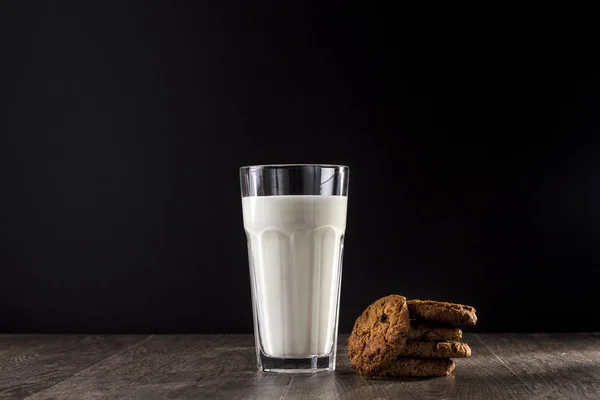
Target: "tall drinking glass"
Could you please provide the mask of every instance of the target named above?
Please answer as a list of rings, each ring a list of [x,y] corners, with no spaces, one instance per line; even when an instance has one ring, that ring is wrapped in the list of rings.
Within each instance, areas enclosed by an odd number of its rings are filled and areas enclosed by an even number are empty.
[[[308,372],[333,371],[335,367],[343,246],[346,221],[349,168],[345,166],[328,165],[298,164],[294,165],[266,165],[242,167],[240,172],[244,228],[247,234],[256,348],[259,370],[274,372]]]

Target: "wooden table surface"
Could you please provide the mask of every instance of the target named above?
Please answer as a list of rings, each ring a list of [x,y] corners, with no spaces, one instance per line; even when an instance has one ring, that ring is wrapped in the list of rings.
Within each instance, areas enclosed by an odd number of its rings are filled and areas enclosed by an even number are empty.
[[[341,336],[338,352],[338,367],[335,372],[306,375],[259,373],[256,368],[253,336],[249,335],[34,335],[0,335],[0,398],[61,399],[131,398],[138,399],[173,399],[177,398],[218,399],[480,399],[600,399],[600,334],[466,334],[465,340],[473,348],[472,358],[456,360],[457,367],[452,376],[441,378],[417,379],[365,379],[353,373],[346,356],[345,335]]]

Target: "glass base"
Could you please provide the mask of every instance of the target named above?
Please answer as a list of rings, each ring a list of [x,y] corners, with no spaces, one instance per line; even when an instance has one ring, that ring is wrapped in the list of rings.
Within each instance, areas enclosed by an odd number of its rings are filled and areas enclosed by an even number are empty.
[[[334,354],[323,356],[314,356],[306,358],[280,358],[268,356],[261,352],[258,361],[258,369],[265,372],[284,373],[314,373],[331,371],[335,371],[335,358]]]

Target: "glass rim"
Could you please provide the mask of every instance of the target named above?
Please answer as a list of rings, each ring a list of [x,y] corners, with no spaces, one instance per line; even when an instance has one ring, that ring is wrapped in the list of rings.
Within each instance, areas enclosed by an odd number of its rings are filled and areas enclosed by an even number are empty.
[[[281,169],[300,168],[315,167],[324,168],[345,169],[349,169],[348,165],[335,164],[329,164],[307,163],[304,164],[300,163],[294,164],[273,164],[255,165],[251,165],[243,166],[239,168],[240,170],[263,169]]]

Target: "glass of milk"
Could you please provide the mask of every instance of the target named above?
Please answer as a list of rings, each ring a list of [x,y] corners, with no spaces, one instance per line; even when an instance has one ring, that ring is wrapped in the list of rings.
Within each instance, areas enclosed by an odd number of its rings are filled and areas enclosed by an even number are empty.
[[[242,167],[240,171],[244,228],[247,236],[258,370],[290,373],[305,372],[333,371],[335,367],[343,245],[346,222],[349,167],[340,165],[292,164],[288,165],[266,165]]]

